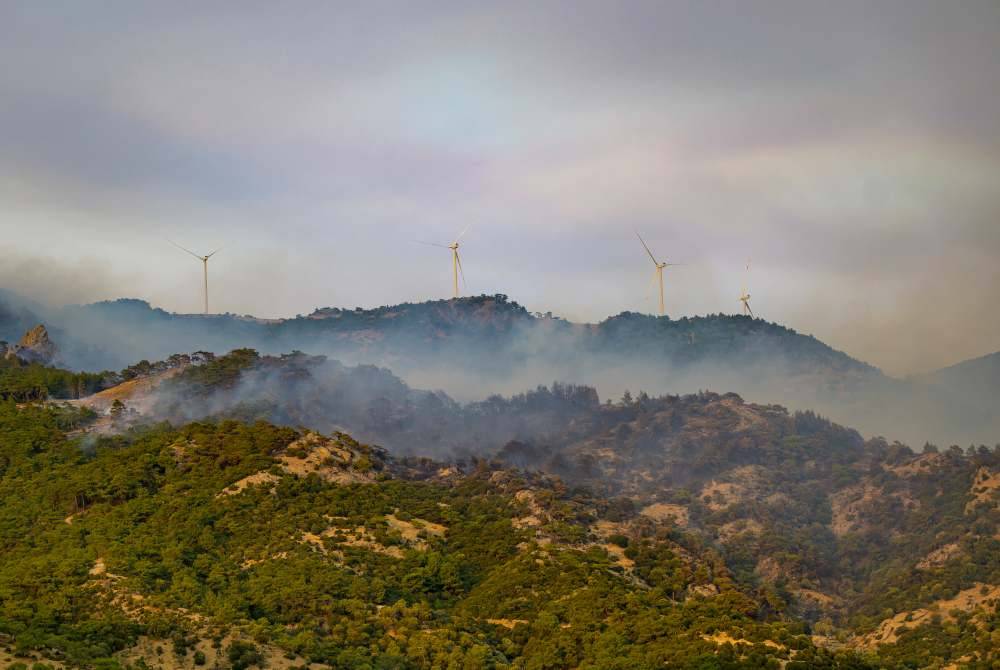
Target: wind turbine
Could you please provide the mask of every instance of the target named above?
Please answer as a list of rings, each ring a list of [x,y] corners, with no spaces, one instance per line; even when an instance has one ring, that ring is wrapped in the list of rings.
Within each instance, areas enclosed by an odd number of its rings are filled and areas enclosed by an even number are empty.
[[[681,264],[665,262],[659,262],[655,257],[640,235],[636,230],[635,234],[653,262],[656,269],[655,279],[659,285],[659,313],[662,317],[665,313],[664,298],[663,268],[674,266]]]
[[[207,316],[209,312],[208,301],[208,273],[207,275],[208,260],[218,252],[221,250],[221,247],[204,256],[199,255],[179,245],[172,241],[168,240],[173,245],[191,255],[203,263],[204,279],[204,312]]]
[[[472,225],[465,228],[451,244],[446,245],[427,242],[420,242],[421,244],[450,249],[452,253],[453,285],[453,297],[457,299],[459,296],[459,273],[461,276],[463,285],[467,284],[466,283],[458,249],[460,245],[460,241]]]
[[[741,295],[739,299],[743,305],[743,314],[755,318],[753,313],[749,305],[750,295],[747,291],[744,283],[744,286],[741,290]],[[750,261],[748,258],[746,266],[746,273],[749,274],[750,266]]]

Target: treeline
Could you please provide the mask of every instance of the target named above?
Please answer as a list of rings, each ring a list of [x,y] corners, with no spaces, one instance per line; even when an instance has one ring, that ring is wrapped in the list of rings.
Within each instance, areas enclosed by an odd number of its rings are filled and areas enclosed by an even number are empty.
[[[84,397],[106,387],[106,379],[104,373],[73,372],[36,363],[28,363],[16,357],[0,358],[0,400],[11,400],[22,403],[46,400],[50,398],[69,399]]]
[[[51,400],[78,399],[133,379],[158,373],[184,365],[214,360],[214,355],[207,352],[197,352],[193,354],[175,354],[164,360],[153,362],[143,360],[120,371],[86,372],[76,372],[35,362],[27,362],[15,356],[0,358],[0,400],[11,400],[21,403]]]

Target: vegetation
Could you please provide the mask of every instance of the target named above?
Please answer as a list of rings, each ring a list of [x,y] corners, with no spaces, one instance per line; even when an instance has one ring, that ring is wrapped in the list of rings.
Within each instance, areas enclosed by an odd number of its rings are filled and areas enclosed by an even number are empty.
[[[151,375],[194,362],[214,361],[215,357],[208,352],[198,352],[192,355],[176,354],[162,361],[152,362],[143,360],[118,372],[75,372],[35,362],[26,362],[15,356],[0,358],[0,400],[10,399],[20,403],[41,401],[49,399],[79,399],[129,380]],[[233,359],[239,352],[233,352]]]
[[[339,484],[320,471],[292,474],[286,466],[312,453],[297,431],[264,423],[195,423],[176,429],[164,425],[84,443],[67,438],[65,430],[87,419],[74,410],[36,406],[24,408],[0,403],[0,556],[0,634],[10,636],[19,652],[35,649],[72,664],[107,667],[142,635],[174,641],[163,653],[188,655],[199,640],[228,636],[220,654],[229,668],[262,665],[269,647],[337,668],[721,668],[772,667],[789,658],[801,667],[868,667],[857,656],[814,648],[802,625],[766,610],[754,595],[739,588],[719,557],[682,533],[650,531],[644,538],[624,525],[632,568],[611,555],[594,533],[603,503],[548,479],[526,478],[479,463],[466,475],[438,477],[439,466],[420,461],[395,461],[342,435],[334,438],[330,453],[350,452],[351,463],[366,459],[378,478]],[[530,512],[542,519],[541,536],[519,521]],[[233,485],[259,472],[269,474],[242,488]]]
[[[27,363],[14,356],[0,358],[0,400],[13,400],[17,402],[29,402],[54,398],[79,398],[90,394],[104,387],[104,375],[84,372],[77,373],[36,363]]]
[[[251,345],[270,349],[276,341],[309,348],[342,355],[381,351],[398,358],[435,360],[440,353],[467,369],[502,370],[534,353],[550,361],[564,360],[568,352],[587,356],[621,355],[624,346],[634,360],[686,363],[697,360],[738,361],[747,366],[759,358],[787,361],[791,370],[850,372],[878,376],[878,371],[810,337],[765,320],[722,314],[680,319],[661,318],[625,312],[586,329],[548,314],[533,314],[503,293],[363,309],[317,308],[313,313],[275,323],[232,314],[216,315],[210,319],[167,313],[140,300],[124,299],[68,308],[57,317],[67,335],[88,345],[74,347],[74,355],[87,357],[72,363],[97,367],[124,364],[136,349],[130,343],[143,342],[145,352],[162,355],[214,342],[222,348]],[[113,331],[93,326],[115,323]],[[535,343],[526,349],[525,338]]]
[[[28,380],[46,392],[0,401],[0,641],[71,664],[102,667],[131,662],[144,639],[194,666],[246,668],[270,664],[285,655],[293,666],[315,661],[337,668],[531,668],[946,667],[993,668],[1000,645],[1000,448],[927,446],[919,455],[904,444],[864,438],[815,414],[746,403],[734,393],[652,397],[642,393],[602,404],[589,387],[559,384],[461,406],[442,394],[413,391],[387,371],[367,366],[352,367],[300,353],[269,357],[244,348],[219,357],[203,353],[133,366],[102,380],[129,380],[181,367],[160,386],[156,411],[140,417],[120,397],[110,404],[111,419],[91,431],[92,411],[32,402],[76,373],[14,363],[8,380]],[[435,447],[465,449],[446,464],[425,457]],[[392,446],[395,457],[337,431],[345,425],[369,441]],[[301,430],[302,425],[334,434],[329,440]]]

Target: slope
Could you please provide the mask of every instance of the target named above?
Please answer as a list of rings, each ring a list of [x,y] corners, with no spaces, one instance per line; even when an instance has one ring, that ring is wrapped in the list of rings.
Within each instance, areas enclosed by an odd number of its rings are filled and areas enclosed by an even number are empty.
[[[737,584],[749,591],[761,590],[776,610],[789,612],[864,649],[876,644],[872,636],[909,612],[928,610],[971,589],[991,589],[1000,584],[1000,489],[1000,452],[984,447],[917,454],[903,444],[870,439],[809,412],[790,413],[780,406],[746,403],[737,395],[708,393],[652,398],[645,394],[602,405],[594,389],[563,385],[462,405],[439,393],[412,390],[386,370],[363,366],[350,368],[334,361],[298,354],[270,357],[242,350],[184,370],[166,383],[149,419],[179,422],[208,417],[269,421],[358,434],[399,454],[455,459],[467,465],[492,453],[504,467],[557,475],[567,483],[616,500],[617,526],[603,526],[606,537],[624,528],[641,534],[644,522],[679,530],[718,551]],[[971,611],[965,629],[940,644],[945,657],[974,643],[983,618]],[[944,631],[947,622],[917,615],[913,635]],[[518,522],[532,529],[540,518],[532,512]],[[907,637],[890,636],[894,646]]]
[[[81,420],[71,409],[1,405],[0,428],[7,437],[0,445],[0,596],[0,632],[19,658],[33,652],[69,665],[195,667],[215,658],[224,667],[323,665],[336,668],[649,668],[744,668],[787,663],[786,667],[869,668],[854,654],[817,649],[802,627],[736,584],[716,554],[674,528],[620,518],[604,500],[568,491],[555,480],[480,465],[463,472],[424,460],[401,461],[342,434],[325,437],[261,423],[192,424],[176,429],[160,427],[113,438],[98,438],[87,450],[65,437],[64,428]]]

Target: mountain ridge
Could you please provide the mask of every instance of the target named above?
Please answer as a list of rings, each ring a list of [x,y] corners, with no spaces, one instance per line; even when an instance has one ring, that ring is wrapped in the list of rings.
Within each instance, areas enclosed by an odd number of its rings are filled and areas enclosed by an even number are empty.
[[[620,331],[619,325],[642,323],[644,333],[668,323],[667,329],[744,317],[720,314],[681,317],[676,319],[624,311],[595,323],[574,323],[550,314],[533,313],[503,294],[485,295],[389,305],[369,309],[328,307],[318,308],[308,315],[285,318],[262,319],[252,316],[227,313],[206,315],[169,312],[140,299],[122,298],[51,309],[35,305],[31,308],[21,308],[36,322],[48,318],[55,323],[77,315],[93,313],[102,318],[151,319],[161,324],[173,321],[187,325],[210,324],[253,324],[275,341],[282,338],[272,332],[282,328],[308,328],[310,323],[320,323],[319,331],[337,331],[394,330],[393,321],[405,322],[410,316],[430,333],[440,336],[465,333],[470,326],[479,326],[482,332],[493,333],[511,332],[515,326],[528,322],[544,324],[555,330],[586,332]],[[768,330],[768,334],[804,338],[846,365],[877,372],[877,368],[825,344],[813,336],[801,334],[791,328],[759,319],[746,319],[757,330]],[[179,344],[167,354],[204,347]],[[10,331],[6,321],[0,317],[0,332]],[[15,302],[14,294],[6,293],[7,305]],[[121,361],[123,365],[135,362],[136,358]],[[153,353],[143,358],[163,358]],[[244,342],[242,346],[252,346],[253,342]]]
[[[604,396],[617,396],[627,390],[653,393],[689,393],[704,389],[736,392],[756,402],[775,402],[797,409],[814,409],[872,435],[895,435],[911,443],[993,442],[1000,434],[1000,414],[988,391],[1000,381],[965,389],[965,381],[954,374],[916,379],[897,379],[820,341],[785,326],[743,316],[713,315],[673,319],[624,312],[593,324],[576,324],[551,315],[533,313],[501,294],[360,309],[318,308],[308,315],[276,320],[234,315],[175,315],[142,300],[126,299],[74,306],[32,316],[43,317],[68,366],[78,369],[117,369],[141,360],[158,360],[180,351],[227,351],[248,346],[270,355],[297,350],[334,357],[349,364],[370,364],[389,368],[417,387],[442,389],[462,400],[482,399],[492,393],[510,394],[555,380],[596,386]],[[1,313],[14,315],[0,322],[0,335],[24,324],[23,313],[11,306]],[[977,373],[976,379],[1000,377],[995,367]],[[982,367],[982,362],[969,361],[971,368]]]

